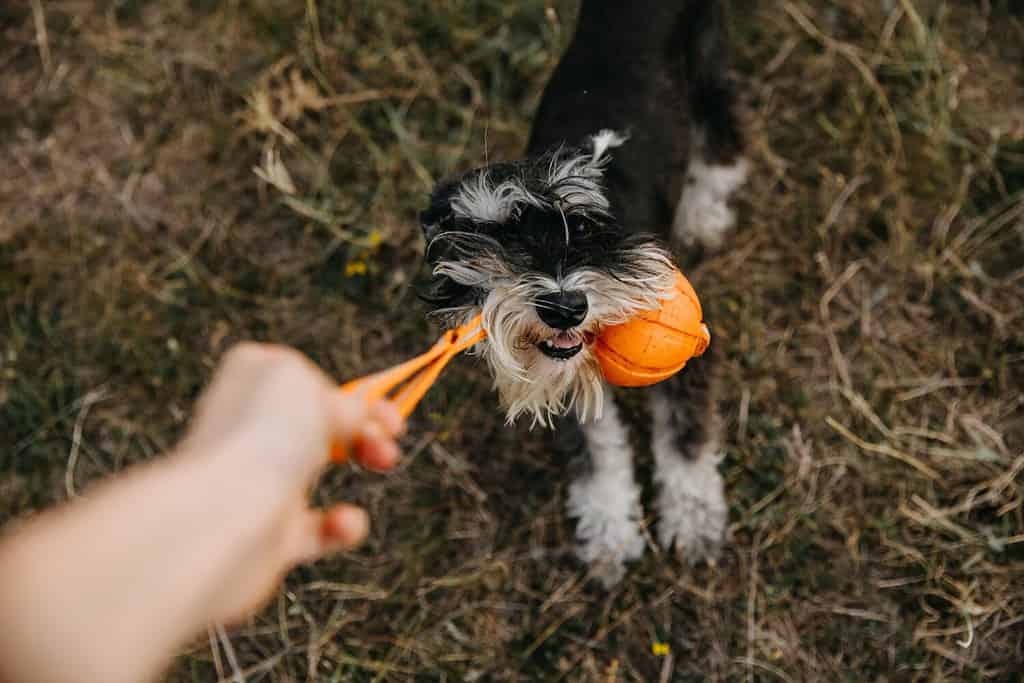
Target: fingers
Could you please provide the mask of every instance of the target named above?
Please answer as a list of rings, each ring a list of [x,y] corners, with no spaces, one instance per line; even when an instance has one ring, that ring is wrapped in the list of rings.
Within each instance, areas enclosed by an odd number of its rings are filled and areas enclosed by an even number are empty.
[[[399,412],[392,404],[382,401],[369,403],[358,394],[343,394],[337,391],[332,392],[331,424],[332,432],[335,437],[352,438],[368,420],[379,424],[384,434],[392,438],[400,433],[404,427],[404,419]]]
[[[343,394],[335,388],[331,388],[329,396],[330,405],[328,417],[331,435],[334,439],[349,442],[369,418],[371,413],[371,405],[360,396],[356,394]]]
[[[302,537],[299,541],[296,562],[301,563],[312,562],[334,553],[351,550],[362,544],[369,532],[369,517],[365,510],[357,506],[349,504],[340,504],[325,510],[308,510],[302,526]]]
[[[405,420],[392,403],[380,402],[373,405],[370,410],[369,419],[357,440],[356,457],[363,466],[379,471],[391,470],[397,463],[400,453],[395,439],[405,430]]]
[[[370,417],[384,428],[387,434],[394,436],[398,436],[404,431],[405,423],[405,419],[399,411],[393,404],[385,402],[378,402],[371,407],[370,413]]]
[[[344,395],[335,393],[332,398],[332,440],[331,459],[336,462],[344,461],[352,452],[362,466],[379,471],[387,471],[394,467],[399,457],[399,449],[395,439],[404,428],[404,419],[394,406],[385,402],[378,402],[369,406],[359,395]]]
[[[377,423],[369,421],[354,442],[355,457],[360,464],[369,469],[382,472],[391,470],[397,463],[399,456],[399,447],[391,437],[385,435]]]

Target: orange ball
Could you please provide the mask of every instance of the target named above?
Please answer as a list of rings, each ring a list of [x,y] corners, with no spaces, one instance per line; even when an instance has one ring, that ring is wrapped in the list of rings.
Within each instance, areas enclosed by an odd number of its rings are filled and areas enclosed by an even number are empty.
[[[594,342],[593,351],[599,363],[604,377],[610,384],[628,387],[647,386],[663,380],[679,372],[690,358],[703,354],[710,341],[710,334],[703,320],[701,305],[692,285],[677,269],[675,283],[676,296],[663,301],[660,309],[642,312],[625,323],[604,328]]]

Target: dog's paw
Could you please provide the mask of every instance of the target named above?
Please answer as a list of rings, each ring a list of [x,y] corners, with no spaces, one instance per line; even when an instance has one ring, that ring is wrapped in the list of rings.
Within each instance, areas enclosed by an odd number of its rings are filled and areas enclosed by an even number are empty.
[[[591,569],[591,574],[607,588],[611,588],[621,580],[625,573],[625,563],[638,559],[643,555],[645,544],[640,528],[639,492],[629,474],[617,475],[605,473],[576,481],[570,486],[567,507],[569,517],[577,519],[576,536],[578,541],[576,556]]]
[[[667,472],[663,470],[658,472],[660,487],[657,503],[659,515],[657,534],[660,545],[668,552],[674,551],[691,564],[706,560],[712,561],[717,558],[724,540],[728,518],[728,509],[724,495],[724,484],[715,459],[703,458],[692,462],[680,459]]]

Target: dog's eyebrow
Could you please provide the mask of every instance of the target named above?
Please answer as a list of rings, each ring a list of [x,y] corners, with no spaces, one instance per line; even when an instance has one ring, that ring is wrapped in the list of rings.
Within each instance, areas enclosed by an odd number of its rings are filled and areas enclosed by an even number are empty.
[[[565,240],[566,248],[570,247],[569,246],[570,240],[570,231],[567,220],[565,212],[560,202],[558,202],[557,207],[563,222],[565,233]]]

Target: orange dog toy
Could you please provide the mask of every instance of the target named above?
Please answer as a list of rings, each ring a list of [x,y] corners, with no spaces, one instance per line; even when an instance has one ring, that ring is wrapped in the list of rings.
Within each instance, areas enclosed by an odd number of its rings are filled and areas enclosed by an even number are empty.
[[[610,384],[628,387],[646,386],[664,380],[680,371],[691,357],[702,355],[710,342],[710,334],[703,320],[700,302],[690,282],[677,270],[673,298],[664,301],[661,309],[642,312],[625,323],[604,328],[594,343],[593,352],[598,360],[604,377]]]
[[[604,328],[597,337],[592,348],[606,380],[611,384],[629,387],[646,386],[665,379],[680,371],[691,357],[702,355],[709,343],[710,335],[702,320],[701,306],[694,290],[683,274],[676,270],[675,297],[663,301],[661,309],[641,313],[625,323]],[[391,400],[403,416],[408,417],[451,359],[486,337],[479,314],[468,323],[445,333],[429,351],[395,367],[343,384],[340,389],[346,393],[359,392],[366,401]],[[332,447],[332,459],[338,462],[347,459],[347,449],[340,445]]]

